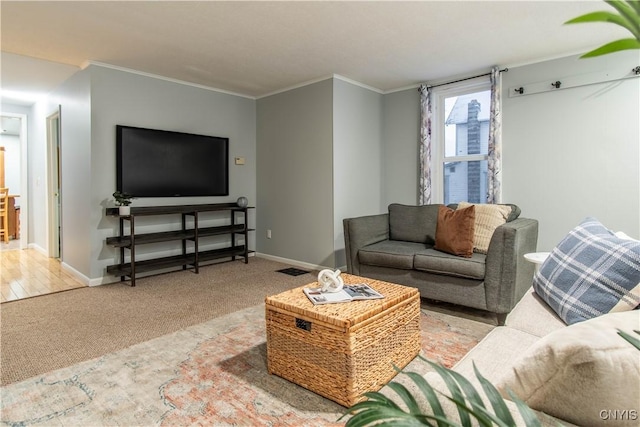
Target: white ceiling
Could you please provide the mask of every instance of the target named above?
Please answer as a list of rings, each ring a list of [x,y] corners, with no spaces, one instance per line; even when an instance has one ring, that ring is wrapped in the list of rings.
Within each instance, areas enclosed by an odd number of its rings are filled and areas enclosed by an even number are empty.
[[[179,1],[16,2],[1,0],[1,51],[74,66],[65,71],[71,71],[92,61],[140,71],[248,96],[257,97],[336,74],[385,92],[418,84],[487,71],[492,66],[514,66],[583,52],[625,35],[625,30],[610,24],[562,25],[566,20],[593,10],[613,10],[601,1],[372,1],[311,2]],[[2,66],[3,82],[16,80],[15,72]]]

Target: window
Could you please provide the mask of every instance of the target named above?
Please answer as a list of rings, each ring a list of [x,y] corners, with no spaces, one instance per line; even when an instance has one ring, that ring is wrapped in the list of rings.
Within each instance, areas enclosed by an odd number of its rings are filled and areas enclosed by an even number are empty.
[[[467,201],[471,203],[487,203],[487,176],[489,125],[491,96],[489,80],[472,83],[466,82],[455,85],[449,85],[434,89],[433,98],[434,123],[432,133],[433,161],[433,201],[446,204]]]

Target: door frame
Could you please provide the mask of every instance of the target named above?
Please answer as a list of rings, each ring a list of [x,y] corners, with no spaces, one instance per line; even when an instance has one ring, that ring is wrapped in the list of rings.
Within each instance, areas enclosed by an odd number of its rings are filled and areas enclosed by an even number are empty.
[[[47,251],[49,258],[62,259],[62,222],[61,185],[62,187],[60,160],[61,162],[61,143],[60,139],[61,131],[61,110],[59,105],[58,110],[46,117],[47,145]],[[57,121],[57,129],[53,126]]]
[[[28,151],[28,116],[24,114],[4,112],[0,112],[0,116],[16,118],[21,119],[20,142],[20,215],[19,219],[20,223],[20,241],[19,245],[20,249],[27,249],[29,240],[28,235],[29,226],[28,219],[29,206],[28,203],[29,199]]]

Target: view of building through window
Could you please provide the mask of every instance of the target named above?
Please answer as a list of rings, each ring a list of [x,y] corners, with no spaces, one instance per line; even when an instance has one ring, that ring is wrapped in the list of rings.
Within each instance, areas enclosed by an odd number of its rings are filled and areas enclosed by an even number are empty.
[[[445,117],[444,178],[444,204],[466,201],[472,203],[486,203],[487,197],[487,162],[490,108],[490,91],[482,91],[464,95],[445,98]]]

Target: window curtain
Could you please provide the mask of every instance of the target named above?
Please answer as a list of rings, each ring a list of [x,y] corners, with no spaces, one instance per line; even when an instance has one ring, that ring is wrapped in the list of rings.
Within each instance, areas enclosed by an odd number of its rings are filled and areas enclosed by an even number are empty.
[[[501,203],[501,187],[502,179],[501,156],[502,145],[501,142],[501,73],[498,67],[492,69],[490,74],[491,90],[491,99],[488,150],[488,166],[487,203]]]
[[[419,86],[420,98],[420,129],[419,152],[420,165],[419,182],[419,205],[423,205],[430,204],[432,199],[431,164],[431,147],[432,113],[431,88],[424,85]]]

